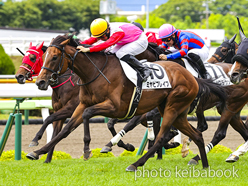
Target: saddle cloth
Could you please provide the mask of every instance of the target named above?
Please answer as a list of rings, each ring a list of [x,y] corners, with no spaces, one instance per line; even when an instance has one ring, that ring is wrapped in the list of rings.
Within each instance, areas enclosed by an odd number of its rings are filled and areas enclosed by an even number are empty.
[[[222,67],[217,65],[206,62],[204,62],[204,65],[207,71],[210,76],[208,77],[210,80],[210,77],[213,81],[214,82],[221,85],[221,86],[225,86],[232,85],[232,82],[231,82],[229,77],[227,76]],[[182,58],[185,64],[187,70],[195,77],[199,78],[199,75],[197,71],[191,66],[187,60],[188,59]]]
[[[169,81],[168,76],[166,72],[163,67],[157,64],[148,62],[145,60],[143,60],[139,62],[142,62],[144,66],[145,65],[151,68],[152,68],[152,74],[147,80],[147,81],[142,83],[142,89],[156,89],[171,88],[171,85]],[[120,63],[122,67],[127,78],[137,87],[137,72],[125,62],[121,60],[120,59]]]

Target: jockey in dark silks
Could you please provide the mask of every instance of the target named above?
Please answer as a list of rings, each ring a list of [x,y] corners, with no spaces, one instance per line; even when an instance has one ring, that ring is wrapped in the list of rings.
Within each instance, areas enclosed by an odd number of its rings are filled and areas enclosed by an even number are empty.
[[[168,55],[161,54],[159,59],[166,60],[167,60],[179,58],[188,56],[198,69],[199,72],[202,78],[206,79],[207,77],[207,72],[203,63],[203,61],[207,60],[209,53],[209,49],[205,44],[204,40],[199,36],[192,32],[186,31],[176,30],[175,27],[170,24],[163,24],[159,29],[159,38],[163,41],[162,45],[164,48],[173,47],[178,50]]]

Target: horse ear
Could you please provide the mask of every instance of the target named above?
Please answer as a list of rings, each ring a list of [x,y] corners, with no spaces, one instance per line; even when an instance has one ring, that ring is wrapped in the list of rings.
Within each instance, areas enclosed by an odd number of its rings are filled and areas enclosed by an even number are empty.
[[[239,32],[241,40],[242,42],[245,38],[246,40],[246,37],[240,29]]]
[[[229,41],[229,43],[233,43],[237,35],[236,33]]]
[[[225,35],[224,41],[228,41],[228,39]]]
[[[60,45],[67,45],[70,41],[71,38],[68,39],[60,43]]]
[[[33,47],[32,46],[32,42],[30,42],[29,48]]]
[[[42,46],[43,48],[44,40],[40,45],[36,47],[37,51],[41,50]]]

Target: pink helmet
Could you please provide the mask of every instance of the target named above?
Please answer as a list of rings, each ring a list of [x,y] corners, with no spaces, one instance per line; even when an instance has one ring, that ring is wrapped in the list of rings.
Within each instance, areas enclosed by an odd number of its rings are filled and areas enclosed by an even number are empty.
[[[170,24],[163,24],[159,29],[158,34],[159,32],[159,38],[161,39],[169,37],[176,32],[176,31],[175,27]]]

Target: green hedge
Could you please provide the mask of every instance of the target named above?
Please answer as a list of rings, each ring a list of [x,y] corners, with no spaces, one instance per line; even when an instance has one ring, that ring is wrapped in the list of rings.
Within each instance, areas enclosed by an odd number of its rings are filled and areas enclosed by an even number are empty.
[[[5,53],[4,49],[0,43],[0,74],[15,74],[15,68],[13,63],[10,57]]]

